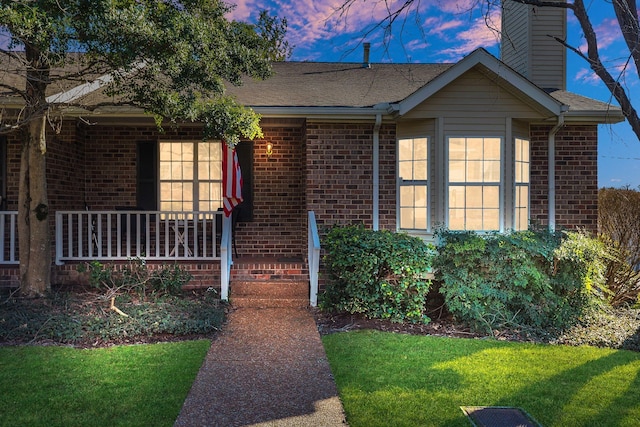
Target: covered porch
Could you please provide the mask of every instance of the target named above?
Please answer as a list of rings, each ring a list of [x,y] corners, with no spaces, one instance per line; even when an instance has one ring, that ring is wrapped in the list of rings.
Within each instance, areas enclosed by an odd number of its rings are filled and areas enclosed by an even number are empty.
[[[70,274],[82,262],[120,263],[142,258],[149,265],[176,262],[193,265],[198,269],[204,268],[208,273],[210,285],[217,288],[214,276],[219,276],[220,297],[223,301],[229,299],[234,259],[237,263],[237,249],[235,251],[234,216],[225,216],[223,211],[201,212],[186,212],[140,211],[132,210],[86,211],[59,211],[55,213],[54,241],[55,253],[55,264],[52,268],[53,276],[60,278]],[[0,266],[4,271],[4,277],[16,276],[19,263],[17,229],[17,211],[2,211],[0,215]],[[309,304],[315,306],[317,302],[320,244],[314,212],[308,212],[307,252],[304,266],[305,274],[299,272],[296,277],[304,276],[309,283]],[[245,257],[244,264],[250,259],[253,265],[248,270],[254,270],[265,263],[266,258]],[[236,274],[242,280],[246,279],[241,271]],[[263,276],[268,275],[262,271],[257,272]]]

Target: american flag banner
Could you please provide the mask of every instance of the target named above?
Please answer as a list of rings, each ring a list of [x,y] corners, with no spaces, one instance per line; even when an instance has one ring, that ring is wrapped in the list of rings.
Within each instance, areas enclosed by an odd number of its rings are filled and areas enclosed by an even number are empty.
[[[229,148],[226,142],[222,141],[222,147],[223,153],[222,161],[223,185],[223,204],[224,212],[227,217],[231,214],[232,210],[243,201],[242,194],[242,187],[243,183],[241,171],[237,155],[235,148]]]

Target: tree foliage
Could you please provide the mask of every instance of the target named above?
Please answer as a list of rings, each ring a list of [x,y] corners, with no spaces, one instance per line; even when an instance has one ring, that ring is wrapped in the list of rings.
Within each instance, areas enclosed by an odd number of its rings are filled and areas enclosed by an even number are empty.
[[[9,45],[0,48],[0,87],[15,99],[20,111],[15,114],[3,114],[0,130],[7,133],[21,128],[23,145],[21,161],[18,226],[21,290],[25,295],[40,295],[50,287],[50,237],[45,173],[46,125],[72,108],[88,111],[107,105],[137,107],[153,115],[158,123],[188,121],[204,123],[204,137],[222,138],[232,145],[242,138],[252,139],[261,135],[258,115],[225,94],[225,84],[240,85],[243,78],[265,79],[271,74],[270,62],[288,57],[290,49],[285,39],[286,22],[262,13],[257,24],[229,21],[224,17],[231,7],[217,0],[14,0],[0,0],[0,32],[9,36]]]
[[[237,142],[240,137],[253,138],[260,134],[257,114],[241,106],[223,92],[226,82],[239,86],[246,77],[263,79],[269,77],[271,61],[284,59],[291,51],[284,37],[287,23],[262,12],[257,24],[229,21],[224,16],[231,8],[220,1],[105,0],[45,1],[0,1],[0,24],[12,39],[7,49],[2,50],[5,65],[10,58],[12,66],[1,71],[25,76],[29,80],[29,72],[40,74],[30,81],[39,94],[43,89],[59,88],[61,92],[75,85],[98,79],[110,101],[92,104],[88,97],[52,97],[39,105],[30,97],[29,90],[2,82],[2,86],[23,98],[27,107],[19,123],[5,123],[13,128],[57,107],[77,106],[90,110],[109,104],[137,106],[154,115],[157,119],[200,121],[205,123],[205,137],[225,138],[231,143]]]

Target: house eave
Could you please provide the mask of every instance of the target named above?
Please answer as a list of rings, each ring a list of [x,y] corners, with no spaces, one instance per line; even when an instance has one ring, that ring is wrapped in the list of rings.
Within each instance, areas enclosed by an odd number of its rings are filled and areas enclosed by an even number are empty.
[[[311,120],[337,120],[341,121],[358,120],[375,118],[376,115],[380,115],[387,119],[392,118],[393,111],[389,108],[388,104],[382,104],[371,107],[280,107],[250,106],[255,112],[266,118],[280,118],[284,117],[295,118],[305,118]]]
[[[565,121],[572,122],[604,124],[614,124],[622,122],[626,119],[620,110],[611,110],[606,112],[600,111],[589,111],[569,112],[565,113]]]

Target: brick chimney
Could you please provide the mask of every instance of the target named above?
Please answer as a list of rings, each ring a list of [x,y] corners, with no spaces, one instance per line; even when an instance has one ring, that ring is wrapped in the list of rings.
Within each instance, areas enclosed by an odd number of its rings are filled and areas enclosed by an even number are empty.
[[[508,0],[502,0],[502,27],[501,60],[543,89],[557,89],[566,90],[567,54],[565,47],[555,40],[554,36],[565,41],[567,30],[567,17],[565,8],[547,7],[537,7]],[[555,0],[563,2],[566,0]]]

